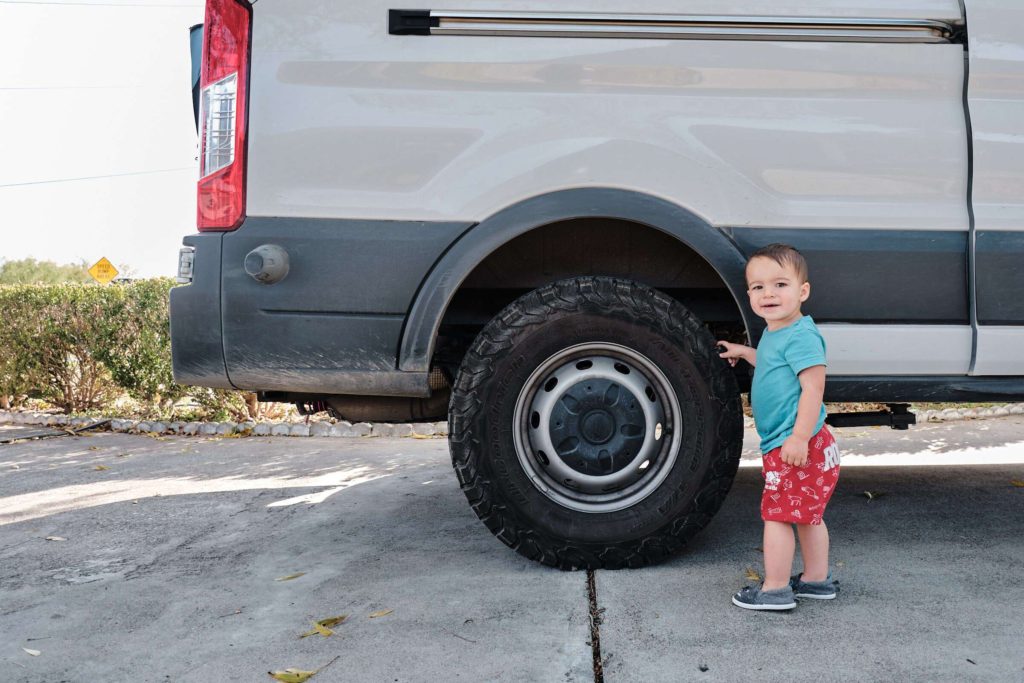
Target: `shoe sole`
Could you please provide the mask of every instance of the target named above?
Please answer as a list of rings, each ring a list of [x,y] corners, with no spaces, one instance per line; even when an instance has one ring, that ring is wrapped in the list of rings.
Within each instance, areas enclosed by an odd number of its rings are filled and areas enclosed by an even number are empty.
[[[796,593],[794,597],[801,598],[805,598],[819,600],[831,600],[836,598],[838,595],[834,593],[829,595],[811,594],[806,594]]]
[[[766,604],[756,605],[742,602],[733,597],[732,600],[733,604],[739,607],[750,610],[764,610],[781,611],[795,608],[798,605],[794,602],[790,604],[780,605],[770,605]]]

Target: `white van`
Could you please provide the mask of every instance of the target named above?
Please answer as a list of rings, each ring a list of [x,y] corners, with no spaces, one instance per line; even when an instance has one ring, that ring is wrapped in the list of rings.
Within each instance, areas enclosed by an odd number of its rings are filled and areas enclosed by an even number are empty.
[[[743,438],[740,393],[749,390],[749,367],[730,368],[715,352],[715,338],[756,344],[764,327],[746,303],[745,257],[769,242],[792,243],[808,258],[813,290],[804,310],[816,319],[830,350],[826,401],[969,401],[1024,400],[1024,4],[1016,0],[638,0],[634,2],[463,0],[449,7],[408,9],[380,0],[208,0],[201,68],[201,178],[198,185],[198,233],[186,238],[171,306],[175,378],[182,383],[249,390],[355,420],[449,419],[453,465],[473,509],[500,539],[527,557],[562,568],[639,566],[668,556],[711,519],[732,484]],[[908,415],[885,417],[903,427]]]

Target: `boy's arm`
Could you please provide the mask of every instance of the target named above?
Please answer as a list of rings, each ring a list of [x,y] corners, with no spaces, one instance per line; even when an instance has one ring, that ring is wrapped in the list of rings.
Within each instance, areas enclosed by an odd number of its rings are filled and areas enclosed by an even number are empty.
[[[808,446],[818,419],[822,402],[827,368],[823,365],[817,365],[805,369],[799,373],[798,377],[801,387],[796,420],[792,435],[783,443],[780,457],[785,463],[800,467],[806,464],[808,457]]]
[[[719,356],[729,362],[731,366],[735,366],[738,359],[742,359],[748,362],[752,366],[756,366],[756,349],[745,345],[720,340],[715,343],[727,350],[720,352]]]

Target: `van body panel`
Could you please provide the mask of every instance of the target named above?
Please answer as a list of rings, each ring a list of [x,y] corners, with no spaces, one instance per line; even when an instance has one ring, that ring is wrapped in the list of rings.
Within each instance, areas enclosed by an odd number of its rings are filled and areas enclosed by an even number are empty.
[[[976,236],[976,290],[978,327],[973,375],[1024,375],[1024,257],[1024,34],[1024,5],[1017,0],[965,0],[970,30],[968,105],[970,111],[973,147],[972,203]]]
[[[424,396],[440,321],[460,284],[481,261],[516,235],[550,221],[583,217],[634,220],[672,235],[701,255],[723,280],[755,344],[761,329],[746,305],[741,263],[755,248],[773,241],[790,242],[808,254],[813,294],[804,311],[818,319],[828,343],[834,396],[946,395],[927,377],[1006,376],[1006,383],[981,391],[1005,392],[1024,371],[1024,241],[1024,44],[1019,33],[1024,11],[1015,0],[965,0],[969,36],[938,43],[433,35],[389,35],[388,11],[397,7],[384,1],[262,0],[254,6],[249,112],[246,222],[233,233],[187,237],[197,245],[195,282],[171,295],[176,378],[196,384],[289,392]],[[540,1],[464,0],[460,11],[691,15],[935,21],[963,28],[961,0],[694,0],[641,0],[626,7],[608,0],[553,5]],[[266,244],[281,246],[291,257],[289,276],[274,285],[259,284],[243,270],[248,252]]]
[[[880,44],[450,36],[388,36],[386,3],[262,2],[255,7],[250,125],[248,215],[478,222],[526,198],[573,187],[610,187],[642,191],[682,206],[712,225],[872,229],[966,230],[966,138],[962,103],[963,49],[955,44]],[[760,2],[705,3],[686,12],[784,14],[798,7]],[[798,14],[849,16],[880,13],[882,3],[803,3]],[[906,3],[885,15],[956,19],[955,3]],[[678,3],[644,1],[629,5],[630,13],[679,12]],[[611,2],[578,3],[580,11],[622,11]],[[467,2],[460,9],[512,9],[512,3]],[[543,3],[515,4],[517,10],[542,9]]]

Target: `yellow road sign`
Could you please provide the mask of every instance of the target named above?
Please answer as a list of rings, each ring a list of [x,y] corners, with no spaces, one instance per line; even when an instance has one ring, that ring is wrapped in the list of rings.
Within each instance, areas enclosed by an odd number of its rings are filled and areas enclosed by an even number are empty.
[[[109,260],[103,257],[99,261],[89,268],[88,272],[95,280],[101,284],[106,284],[113,280],[119,273],[119,272]]]

